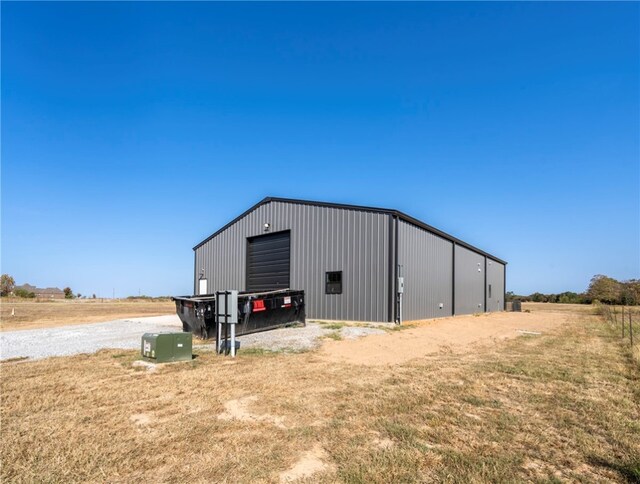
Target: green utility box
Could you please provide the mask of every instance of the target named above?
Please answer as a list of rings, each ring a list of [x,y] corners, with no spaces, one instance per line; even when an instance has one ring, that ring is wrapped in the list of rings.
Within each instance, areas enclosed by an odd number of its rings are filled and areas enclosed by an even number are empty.
[[[177,332],[175,333],[146,333],[142,336],[141,351],[143,358],[157,363],[179,361],[192,360],[192,333],[188,332]]]

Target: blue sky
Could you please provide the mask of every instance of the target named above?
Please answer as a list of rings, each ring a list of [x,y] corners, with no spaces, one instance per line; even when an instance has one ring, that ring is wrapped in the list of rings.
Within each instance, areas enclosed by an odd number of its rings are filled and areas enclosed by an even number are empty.
[[[193,245],[267,195],[397,208],[508,261],[508,289],[518,293],[583,291],[592,275],[602,273],[621,279],[640,277],[640,194],[639,3],[279,3],[2,3],[2,199],[2,271],[37,286],[70,286],[77,292],[105,296],[184,294],[192,292]]]

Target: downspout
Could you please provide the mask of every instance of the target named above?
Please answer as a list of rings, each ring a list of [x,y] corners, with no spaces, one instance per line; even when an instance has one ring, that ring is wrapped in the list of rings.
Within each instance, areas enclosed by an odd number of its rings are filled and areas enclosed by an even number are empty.
[[[395,316],[394,310],[395,306],[395,300],[394,296],[395,288],[394,282],[395,278],[394,269],[395,268],[393,256],[393,252],[394,236],[393,232],[394,226],[393,222],[394,218],[393,215],[389,214],[388,221],[389,221],[388,230],[388,285],[389,289],[388,298],[388,322],[395,322]]]
[[[455,297],[456,293],[455,286],[455,260],[456,244],[454,240],[452,249],[452,306],[451,310],[452,316],[455,316]]]
[[[399,238],[399,228],[398,217],[394,215],[395,223],[395,252],[394,263],[395,271],[394,284],[395,292],[394,290],[395,303],[396,309],[395,322],[399,324],[401,323],[400,318],[401,317],[400,312],[399,304],[398,285],[399,270],[398,266],[399,262],[399,248],[398,244]]]
[[[487,303],[487,258],[485,255],[484,260],[484,313],[488,312]]]

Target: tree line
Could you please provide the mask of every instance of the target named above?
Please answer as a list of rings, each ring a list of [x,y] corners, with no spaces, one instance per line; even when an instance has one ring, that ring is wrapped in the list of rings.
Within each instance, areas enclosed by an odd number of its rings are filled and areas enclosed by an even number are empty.
[[[582,293],[577,293],[569,291],[557,294],[547,294],[536,292],[529,295],[518,295],[511,292],[507,292],[507,301],[519,300],[523,302],[540,302],[559,303],[590,304],[597,302],[620,305],[636,305],[640,304],[640,280],[636,279],[632,279],[624,281],[619,281],[611,277],[599,274],[592,278],[586,291]]]
[[[594,302],[600,302],[608,304],[627,305],[640,305],[640,280],[634,279],[620,281],[605,275],[595,275],[591,280],[587,290],[581,294],[569,291],[557,294],[547,294],[536,292],[529,295],[518,295],[511,291],[506,293],[507,301],[519,300],[523,302],[539,302],[585,304],[590,304]],[[36,295],[19,288],[14,291],[15,283],[14,278],[7,274],[2,274],[0,282],[0,295],[5,296],[12,294],[19,297],[32,298]],[[63,291],[66,299],[83,298],[81,294],[74,295],[70,287],[65,287]],[[130,296],[129,299],[141,299],[148,298],[148,296]],[[90,296],[95,299],[97,295]]]
[[[2,274],[0,277],[0,296],[7,296],[12,295],[18,297],[30,299],[36,297],[36,294],[23,288],[15,288],[15,280],[10,274]],[[74,294],[72,289],[69,287],[65,287],[63,291],[65,299],[84,298],[80,293]],[[94,293],[91,298],[96,299],[96,295]]]

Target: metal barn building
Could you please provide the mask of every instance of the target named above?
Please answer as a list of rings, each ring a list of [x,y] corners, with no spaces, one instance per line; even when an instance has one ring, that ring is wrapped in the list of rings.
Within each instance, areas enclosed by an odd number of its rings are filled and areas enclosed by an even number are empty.
[[[194,294],[212,293],[218,290],[262,291],[288,288],[305,290],[306,312],[308,318],[385,322],[425,319],[446,316],[504,310],[506,262],[396,210],[277,198],[266,198],[195,246]]]

